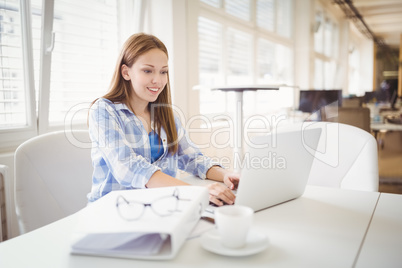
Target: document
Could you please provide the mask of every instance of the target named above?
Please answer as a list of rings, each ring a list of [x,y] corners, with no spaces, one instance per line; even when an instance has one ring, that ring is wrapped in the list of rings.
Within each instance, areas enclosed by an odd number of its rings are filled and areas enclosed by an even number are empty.
[[[72,236],[71,254],[99,255],[103,256],[144,259],[170,259],[174,257],[184,242],[190,235],[192,231],[197,224],[203,211],[208,204],[208,192],[205,187],[190,186],[118,191],[114,191],[103,197],[79,212],[81,217]],[[138,219],[128,220],[119,213],[116,203],[122,196],[135,205],[144,204],[144,211]],[[173,193],[178,187],[180,201],[169,215],[161,216],[154,212],[161,208],[160,204],[154,209],[150,207],[156,201]],[[167,206],[169,202],[160,202]]]

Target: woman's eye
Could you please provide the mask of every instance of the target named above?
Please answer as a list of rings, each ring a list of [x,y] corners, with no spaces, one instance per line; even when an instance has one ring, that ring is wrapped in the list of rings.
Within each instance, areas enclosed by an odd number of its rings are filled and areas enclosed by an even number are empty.
[[[144,70],[145,73],[151,73],[153,71],[149,70]]]
[[[161,74],[167,74],[169,72],[167,71],[162,71]]]

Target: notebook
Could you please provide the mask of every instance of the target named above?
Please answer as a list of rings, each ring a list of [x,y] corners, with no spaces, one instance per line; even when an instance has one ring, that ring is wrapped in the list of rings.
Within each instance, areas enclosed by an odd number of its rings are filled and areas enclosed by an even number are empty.
[[[321,133],[321,129],[303,129],[301,125],[299,130],[279,130],[267,135],[261,136],[256,136],[250,139],[251,143],[245,153],[241,166],[241,171],[240,180],[236,196],[235,205],[242,205],[251,207],[255,212],[299,197],[304,193],[313,161],[315,153]]]

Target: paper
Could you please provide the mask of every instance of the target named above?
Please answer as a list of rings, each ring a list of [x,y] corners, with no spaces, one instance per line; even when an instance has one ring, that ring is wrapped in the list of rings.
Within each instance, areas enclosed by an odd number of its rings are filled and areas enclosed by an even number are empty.
[[[118,253],[130,253],[136,255],[153,255],[158,254],[167,236],[156,233],[145,234],[131,233],[111,233],[107,234],[88,234],[81,239],[72,246],[73,251],[93,251],[101,253],[111,253],[109,252]]]

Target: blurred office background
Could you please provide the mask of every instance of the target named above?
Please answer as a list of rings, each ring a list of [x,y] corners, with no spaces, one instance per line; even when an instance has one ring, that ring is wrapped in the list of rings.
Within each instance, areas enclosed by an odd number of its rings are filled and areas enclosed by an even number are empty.
[[[169,70],[174,104],[188,127],[194,129],[201,127],[211,133],[218,128],[230,128],[230,119],[236,107],[234,94],[210,89],[221,86],[256,85],[286,85],[275,91],[245,92],[243,110],[245,118],[258,114],[265,118],[280,114],[303,116],[314,111],[299,111],[300,91],[335,91],[339,107],[355,102],[358,107],[377,102],[385,109],[399,108],[400,103],[396,95],[399,75],[399,98],[401,94],[400,44],[402,29],[402,1],[392,0],[174,0],[0,0],[0,164],[6,167],[0,187],[5,194],[4,200],[12,200],[13,162],[14,150],[25,140],[51,131],[67,129],[85,129],[89,104],[96,98],[102,96],[107,90],[120,46],[132,33],[145,32],[158,36],[169,49]],[[400,131],[378,133],[380,173],[385,191],[398,191],[398,183],[402,178],[402,139]],[[215,146],[210,146],[211,135],[193,132],[191,136],[207,155],[232,158],[232,147],[226,144],[229,133],[214,133]],[[9,225],[9,236],[14,236],[17,228]]]

